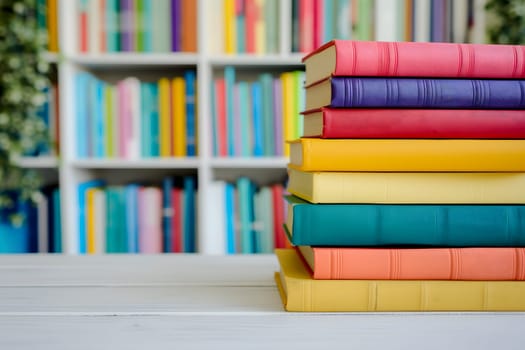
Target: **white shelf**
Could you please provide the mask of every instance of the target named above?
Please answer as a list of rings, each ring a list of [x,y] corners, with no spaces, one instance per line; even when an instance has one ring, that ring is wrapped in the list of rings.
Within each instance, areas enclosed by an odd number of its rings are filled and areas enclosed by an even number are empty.
[[[258,55],[241,54],[237,55],[215,55],[209,58],[209,61],[212,66],[219,66],[219,67],[231,65],[238,66],[255,67],[259,67],[263,66],[268,67],[279,67],[302,66],[301,59],[303,55],[294,54],[272,55]]]
[[[192,174],[197,176],[198,187],[197,200],[197,252],[204,254],[214,254],[218,251],[215,224],[208,220],[210,212],[222,205],[213,187],[216,180],[234,181],[239,176],[248,176],[259,183],[266,184],[285,180],[287,157],[217,158],[213,156],[210,137],[213,133],[210,103],[212,99],[210,87],[214,78],[214,70],[219,70],[227,66],[235,66],[243,74],[255,74],[265,71],[279,73],[289,70],[301,69],[302,54],[290,53],[289,29],[291,25],[291,0],[279,1],[280,25],[283,30],[278,53],[265,55],[242,54],[238,55],[218,54],[208,51],[214,37],[207,35],[208,19],[214,0],[197,0],[198,52],[146,53],[127,52],[109,53],[79,53],[75,1],[59,0],[59,28],[67,28],[59,31],[61,53],[47,55],[49,61],[56,62],[60,87],[61,162],[53,165],[58,168],[61,193],[63,245],[65,254],[78,255],[78,184],[97,178],[109,184],[121,185],[142,180],[157,183],[165,177]],[[157,79],[162,76],[177,76],[188,68],[195,69],[197,81],[197,106],[198,156],[189,158],[89,159],[78,159],[75,148],[77,132],[75,125],[75,74],[80,71],[89,71],[100,79],[114,83],[127,76],[135,76],[141,79]]]
[[[214,158],[210,161],[210,165],[215,168],[257,168],[265,169],[280,168],[278,169],[285,168],[288,162],[288,157],[247,157],[245,158],[237,157],[235,158]]]
[[[74,63],[90,67],[139,66],[144,67],[169,66],[192,65],[196,65],[198,61],[198,55],[190,53],[130,53],[121,52],[117,53],[91,54],[78,54],[72,55],[69,59]]]
[[[71,162],[71,165],[76,168],[83,169],[153,169],[196,169],[199,165],[199,159],[192,157],[187,157],[183,158],[166,158],[144,159],[131,160],[127,159],[92,159],[76,160]]]

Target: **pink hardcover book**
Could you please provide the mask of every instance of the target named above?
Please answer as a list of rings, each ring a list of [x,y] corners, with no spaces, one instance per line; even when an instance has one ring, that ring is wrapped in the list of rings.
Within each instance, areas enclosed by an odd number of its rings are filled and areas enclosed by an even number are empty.
[[[331,76],[404,76],[466,78],[497,78],[516,79],[525,77],[525,45],[469,44],[434,42],[385,42],[341,40],[332,40],[306,55],[302,60],[305,65],[306,75],[306,86]]]
[[[139,216],[139,252],[144,253],[161,253],[163,250],[162,244],[163,240],[162,229],[162,192],[160,188],[154,187],[144,187],[139,190],[138,198]]]

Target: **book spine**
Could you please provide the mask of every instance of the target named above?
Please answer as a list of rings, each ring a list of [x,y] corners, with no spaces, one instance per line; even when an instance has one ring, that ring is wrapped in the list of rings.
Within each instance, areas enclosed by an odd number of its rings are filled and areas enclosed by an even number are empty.
[[[407,78],[403,79],[393,78],[358,78],[334,77],[331,81],[332,102],[331,107],[396,107],[461,108],[482,108],[521,109],[525,108],[525,80],[499,80],[465,79],[415,79]]]
[[[446,248],[398,249],[356,248],[321,248],[313,247],[315,265],[313,275],[314,279],[366,279],[421,280],[525,280],[525,248]]]
[[[415,138],[438,139],[525,139],[525,114],[520,110],[459,110],[437,109],[365,109],[357,108],[355,109],[322,109],[323,128],[319,136],[325,138],[401,138],[410,139]],[[307,113],[304,118],[306,124],[310,117]]]
[[[492,78],[520,78],[525,77],[525,46],[509,45],[440,43],[429,44],[416,42],[398,42],[348,41],[337,40],[333,42],[336,47],[336,65],[333,75],[340,76],[414,76]],[[494,65],[497,60],[498,64]]]
[[[346,205],[327,204],[319,205],[293,205],[292,244],[300,245],[342,246],[346,245],[361,246],[396,245],[457,246],[510,246],[521,247],[525,246],[525,225],[520,218],[525,214],[525,206],[481,205],[368,205],[364,204]]]

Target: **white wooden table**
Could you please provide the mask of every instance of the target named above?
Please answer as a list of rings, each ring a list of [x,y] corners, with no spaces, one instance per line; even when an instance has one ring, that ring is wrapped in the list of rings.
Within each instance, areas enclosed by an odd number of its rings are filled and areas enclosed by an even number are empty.
[[[142,255],[90,256],[33,255],[13,256],[0,256],[0,349],[267,349],[316,349],[327,350],[333,347],[348,349],[525,349],[525,313],[380,313],[306,314],[284,312],[272,275],[279,268],[274,255],[258,256]]]

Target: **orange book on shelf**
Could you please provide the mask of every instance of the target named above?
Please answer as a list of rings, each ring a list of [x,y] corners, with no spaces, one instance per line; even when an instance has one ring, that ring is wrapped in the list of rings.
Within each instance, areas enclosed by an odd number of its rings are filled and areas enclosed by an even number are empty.
[[[312,271],[314,279],[336,279],[409,280],[525,280],[525,247],[477,247],[455,248],[387,248],[375,247],[371,248],[353,247],[322,247],[298,246],[301,255]]]
[[[197,1],[193,0],[181,0],[182,12],[181,21],[182,33],[185,33],[181,37],[181,48],[183,52],[197,52],[197,28],[196,30],[197,22]]]

